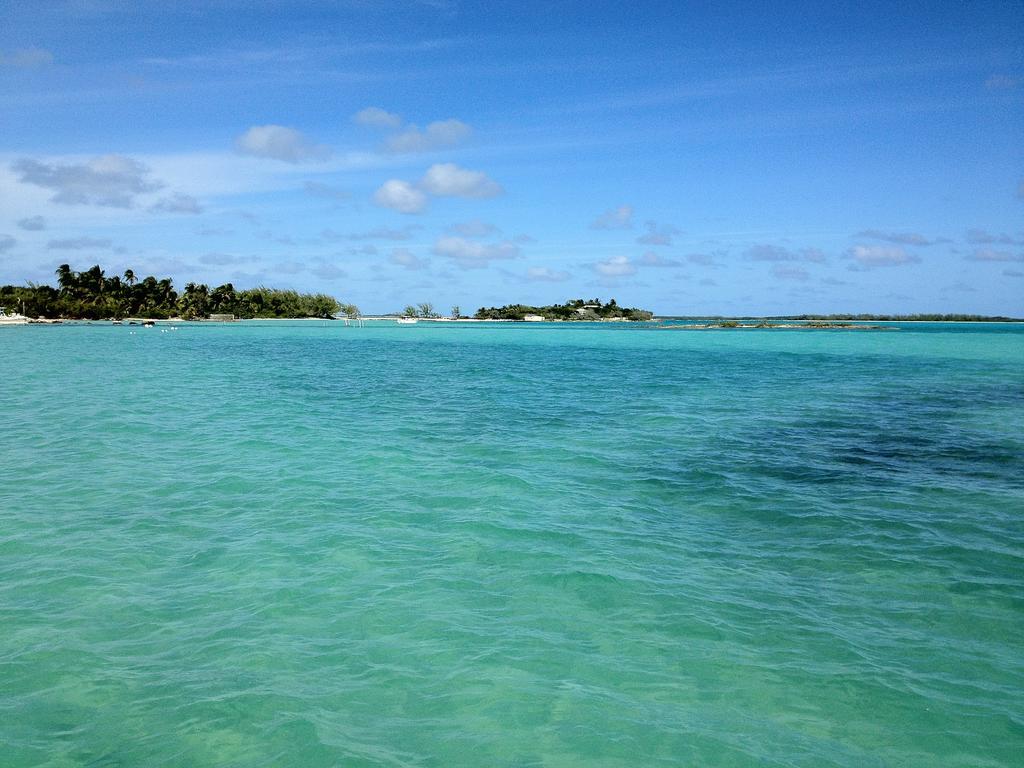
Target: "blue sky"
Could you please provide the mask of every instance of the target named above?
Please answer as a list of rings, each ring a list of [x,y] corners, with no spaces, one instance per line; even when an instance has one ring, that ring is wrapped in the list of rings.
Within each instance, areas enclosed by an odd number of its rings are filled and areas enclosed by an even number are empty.
[[[464,310],[509,302],[544,303],[598,296],[668,314],[951,311],[1024,316],[1024,6],[1020,3],[748,3],[726,4],[566,2],[469,3],[456,0],[319,2],[121,2],[98,0],[31,3],[0,3],[0,283],[51,282],[57,264],[104,267],[242,287],[260,284],[328,292],[373,313],[423,301]]]

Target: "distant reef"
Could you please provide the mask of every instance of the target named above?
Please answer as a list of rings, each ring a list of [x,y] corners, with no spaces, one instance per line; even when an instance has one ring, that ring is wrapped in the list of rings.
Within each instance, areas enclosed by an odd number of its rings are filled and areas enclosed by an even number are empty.
[[[738,320],[720,320],[704,323],[672,324],[660,326],[661,329],[676,330],[750,329],[833,329],[856,330],[898,330],[893,326],[870,325],[862,323],[827,321],[778,322],[761,319],[755,322],[746,322]]]
[[[759,322],[776,323],[790,321],[840,322],[844,321],[871,322],[1024,322],[1024,319],[1001,316],[990,316],[971,314],[951,314],[919,313],[915,314],[807,314],[761,317],[743,316],[735,317],[713,316],[673,316],[666,319],[702,321],[710,323],[733,322]]]

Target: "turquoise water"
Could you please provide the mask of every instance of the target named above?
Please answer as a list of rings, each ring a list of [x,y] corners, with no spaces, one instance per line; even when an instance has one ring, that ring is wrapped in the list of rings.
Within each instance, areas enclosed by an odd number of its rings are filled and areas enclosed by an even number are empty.
[[[1020,766],[1024,733],[1024,327],[908,324],[897,331],[670,331],[618,325],[378,326],[359,329],[313,322],[182,326],[176,331],[99,326],[0,328],[0,763],[4,766]]]

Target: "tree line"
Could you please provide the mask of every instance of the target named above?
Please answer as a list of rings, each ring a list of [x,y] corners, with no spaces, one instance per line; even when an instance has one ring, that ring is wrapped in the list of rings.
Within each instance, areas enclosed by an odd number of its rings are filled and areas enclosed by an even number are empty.
[[[230,282],[211,289],[206,284],[189,282],[179,295],[170,278],[158,279],[152,275],[140,278],[129,268],[121,275],[106,275],[98,264],[82,272],[73,271],[67,263],[56,269],[57,288],[48,285],[0,286],[0,306],[33,317],[75,319],[118,319],[129,317],[202,319],[214,314],[230,314],[242,319],[263,318],[329,318],[340,312],[355,316],[360,311],[353,305],[343,304],[327,294],[304,294],[296,291],[261,287],[237,291]]]

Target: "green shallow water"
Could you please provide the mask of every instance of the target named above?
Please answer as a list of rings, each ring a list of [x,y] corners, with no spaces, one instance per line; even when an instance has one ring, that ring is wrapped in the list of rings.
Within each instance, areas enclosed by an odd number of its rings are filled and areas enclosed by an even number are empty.
[[[908,324],[896,332],[788,331],[678,332],[627,326],[380,326],[358,329],[312,322],[182,326],[176,331],[94,326],[0,328],[0,738],[2,766],[1019,766],[1024,730],[1024,327]]]

